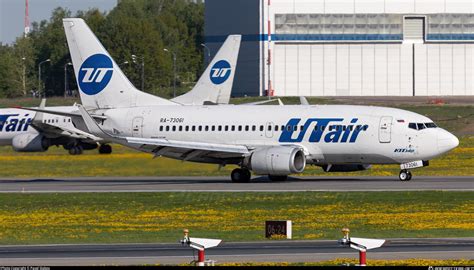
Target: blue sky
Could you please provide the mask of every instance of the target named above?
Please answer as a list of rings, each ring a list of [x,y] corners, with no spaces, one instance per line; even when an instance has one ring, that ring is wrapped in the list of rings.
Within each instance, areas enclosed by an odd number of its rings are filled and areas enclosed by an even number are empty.
[[[117,3],[117,0],[29,0],[29,6],[30,22],[39,21],[46,19],[49,20],[52,10],[59,6],[70,9],[73,15],[78,10],[86,10],[90,8],[97,8],[102,11],[109,11],[115,7]],[[0,42],[11,44],[17,37],[22,35],[24,28],[25,0],[0,0]]]

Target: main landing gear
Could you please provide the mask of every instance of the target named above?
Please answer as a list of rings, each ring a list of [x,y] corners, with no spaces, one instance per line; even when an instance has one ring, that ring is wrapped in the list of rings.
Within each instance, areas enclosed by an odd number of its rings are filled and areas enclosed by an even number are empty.
[[[246,183],[250,182],[251,178],[251,173],[248,169],[244,168],[237,168],[232,171],[231,176],[232,182],[237,183]]]
[[[399,175],[399,179],[402,181],[410,181],[412,178],[412,173],[410,171],[406,170],[401,170]]]
[[[106,144],[101,144],[99,147],[98,152],[99,150],[99,154],[111,154],[112,152],[112,147],[110,145]]]
[[[82,154],[84,149],[83,148],[81,145],[77,145],[72,147],[68,150],[70,155],[80,155]]]

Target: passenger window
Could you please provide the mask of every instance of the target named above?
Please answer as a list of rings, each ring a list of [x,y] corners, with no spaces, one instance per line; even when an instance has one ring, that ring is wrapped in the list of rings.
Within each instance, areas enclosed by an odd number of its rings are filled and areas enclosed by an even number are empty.
[[[216,130],[214,125],[213,127],[212,125],[211,130],[211,131],[215,131]]]
[[[198,131],[202,132],[200,131],[202,131],[202,126],[198,126]]]
[[[270,125],[268,125],[267,129],[269,130],[267,131],[272,131],[272,126]]]
[[[249,126],[245,126],[245,131],[249,131],[250,129],[250,127]]]
[[[226,133],[229,129],[229,126],[226,125],[225,128]]]
[[[160,126],[159,129],[160,132],[164,131],[163,130],[163,126]]]
[[[242,126],[239,125],[238,127],[238,131],[242,131]]]
[[[278,131],[279,130],[279,126],[277,124],[275,127],[275,131]]]
[[[252,131],[256,132],[254,131],[256,131],[256,126],[254,124],[252,127]]]
[[[196,127],[194,126],[192,126],[192,131],[195,132],[196,131]]]
[[[173,126],[172,129],[173,132],[176,132],[176,126]]]
[[[264,126],[262,124],[260,127],[260,131],[263,132],[264,130]]]
[[[282,125],[281,127],[281,131],[284,131],[285,129],[285,125]]]
[[[296,131],[297,131],[298,127],[299,126],[294,125],[296,126],[293,126],[293,130]]]
[[[222,126],[218,126],[218,131],[221,132],[222,130]]]
[[[231,131],[235,131],[235,126],[233,124],[231,127]]]
[[[185,129],[186,132],[190,131],[189,130],[189,126],[186,126]]]
[[[179,132],[182,132],[183,130],[183,126],[179,126]]]
[[[287,127],[287,131],[291,131],[292,128],[289,124]]]
[[[170,131],[170,127],[168,126],[166,126],[166,131],[169,132]]]

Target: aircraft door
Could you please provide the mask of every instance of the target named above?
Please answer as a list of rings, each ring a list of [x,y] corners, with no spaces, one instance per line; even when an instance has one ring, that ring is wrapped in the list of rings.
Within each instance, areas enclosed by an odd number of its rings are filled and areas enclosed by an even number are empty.
[[[133,119],[132,128],[132,136],[135,137],[142,137],[143,122],[143,118],[141,117],[137,117]]]
[[[392,123],[393,117],[385,116],[383,117],[381,117],[379,131],[379,139],[380,143],[390,143],[391,141],[391,135]]]
[[[268,122],[266,125],[265,130],[265,134],[267,138],[271,138],[273,137],[273,133],[274,125],[272,122]]]

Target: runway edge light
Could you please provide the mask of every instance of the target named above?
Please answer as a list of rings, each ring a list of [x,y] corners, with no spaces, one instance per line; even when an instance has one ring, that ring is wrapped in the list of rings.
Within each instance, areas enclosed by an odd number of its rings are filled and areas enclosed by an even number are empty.
[[[194,238],[189,237],[189,230],[187,229],[183,229],[184,237],[181,241],[180,239],[181,244],[186,245],[198,251],[198,259],[199,260],[195,261],[194,260],[195,266],[214,266],[215,262],[216,261],[210,260],[205,260],[205,250],[217,246],[223,241],[219,239]]]
[[[344,235],[344,237],[338,241],[339,244],[344,246],[348,246],[359,251],[359,266],[366,266],[366,254],[367,250],[369,250],[379,248],[385,244],[386,240],[378,239],[353,238],[352,239],[349,235],[350,231],[348,228],[344,228],[343,227],[342,232]]]

